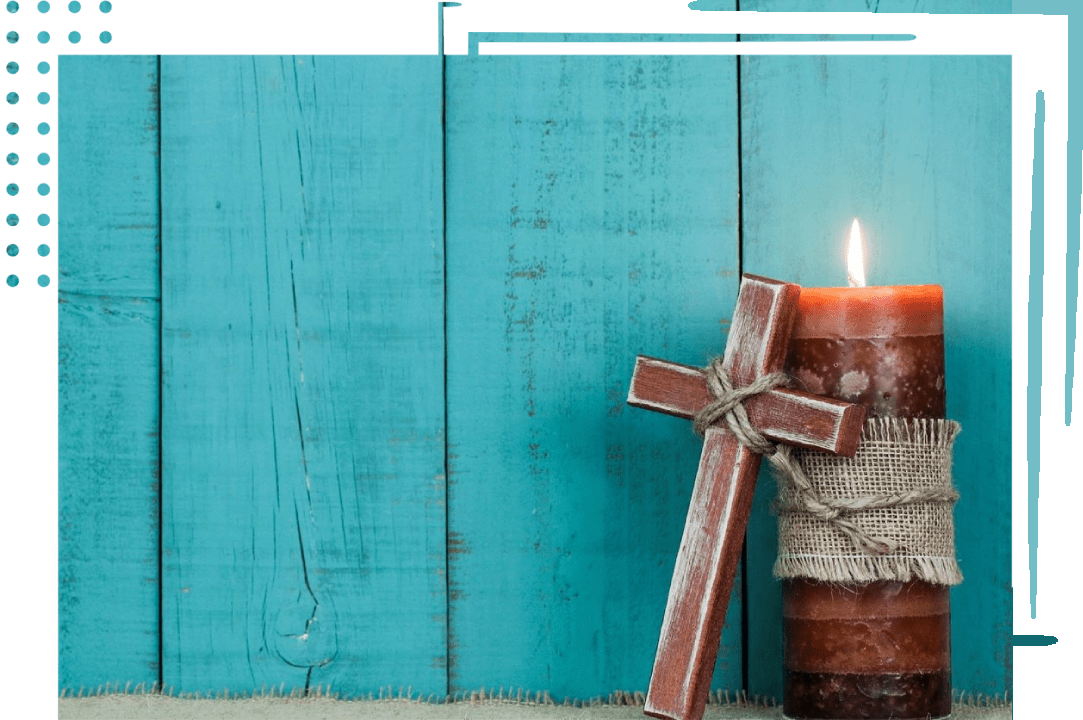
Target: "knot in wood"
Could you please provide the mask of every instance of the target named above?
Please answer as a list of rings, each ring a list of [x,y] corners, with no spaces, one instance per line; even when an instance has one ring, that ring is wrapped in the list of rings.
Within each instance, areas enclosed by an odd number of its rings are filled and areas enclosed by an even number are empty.
[[[790,379],[783,373],[773,373],[761,376],[746,386],[735,388],[729,374],[723,366],[723,357],[713,358],[705,370],[709,389],[714,400],[697,413],[693,419],[695,432],[702,437],[708,427],[722,421],[741,444],[756,453],[769,456],[775,454],[776,446],[753,427],[743,404],[746,399],[787,384]]]

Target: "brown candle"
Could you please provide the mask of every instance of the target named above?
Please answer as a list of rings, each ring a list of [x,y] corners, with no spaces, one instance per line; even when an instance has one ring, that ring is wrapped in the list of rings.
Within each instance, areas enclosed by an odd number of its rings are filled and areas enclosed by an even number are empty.
[[[945,418],[943,316],[943,292],[939,285],[858,288],[807,288],[802,290],[791,342],[788,370],[797,380],[799,389],[864,405],[867,409],[867,417]]]
[[[784,715],[791,718],[939,718],[951,713],[949,587],[921,581],[831,584],[802,579],[783,581],[784,651]],[[799,389],[865,405],[869,417],[944,418],[945,412],[943,297],[940,286],[803,289],[787,362],[787,372],[797,379]]]

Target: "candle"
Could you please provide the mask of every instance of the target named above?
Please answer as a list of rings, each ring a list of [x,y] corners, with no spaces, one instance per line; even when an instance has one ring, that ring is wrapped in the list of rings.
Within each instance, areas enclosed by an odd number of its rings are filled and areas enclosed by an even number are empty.
[[[950,648],[950,615],[948,587],[921,581],[839,585],[801,579],[783,581],[784,651],[784,714],[791,718],[939,718],[951,713]],[[851,236],[849,276],[854,287],[802,290],[786,368],[801,389],[866,406],[868,417],[945,418],[943,295],[940,286],[863,287],[863,268],[860,264],[860,231],[855,219]]]
[[[945,418],[943,320],[943,293],[940,285],[865,287],[859,223],[853,220],[848,255],[849,288],[803,288],[791,340],[788,370],[804,389],[817,395],[828,395],[866,406],[868,417]]]

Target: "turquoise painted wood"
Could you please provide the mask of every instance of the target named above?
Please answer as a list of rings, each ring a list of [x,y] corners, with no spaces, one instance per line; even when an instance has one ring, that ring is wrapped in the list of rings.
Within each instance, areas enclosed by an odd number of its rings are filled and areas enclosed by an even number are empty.
[[[446,648],[441,87],[439,58],[168,57],[162,59],[163,309],[163,674],[165,686],[187,691],[328,687],[350,696],[408,684],[416,694],[446,692]]]
[[[944,287],[948,414],[964,427],[955,451],[954,477],[962,497],[956,508],[957,551],[966,582],[952,591],[953,684],[959,689],[994,694],[1011,688],[1010,485],[1010,136],[1011,76],[1010,57],[747,57],[742,60],[743,255],[746,271],[781,276],[807,286],[845,286],[844,245],[853,217],[859,218],[869,242],[867,275],[871,285],[938,283]],[[776,547],[774,518],[766,512],[774,483],[762,482],[749,533],[749,681],[751,691],[779,695],[781,688],[780,587],[769,578]]]
[[[735,62],[732,58],[450,58],[447,62],[447,201],[450,685],[452,692],[504,686],[579,698],[646,688],[701,445],[688,423],[625,406],[628,384],[637,352],[700,365],[723,349],[737,288],[737,189]],[[740,589],[731,604],[715,685],[733,689],[741,684]]]
[[[62,58],[59,63],[59,229],[58,265],[59,459],[59,687],[75,689],[116,682],[152,685],[159,676],[158,603],[158,440],[159,416],[158,327],[159,322],[157,60],[153,57]],[[19,192],[34,193],[33,186],[22,186]],[[20,252],[35,253],[35,247],[23,246]]]
[[[870,233],[872,282],[938,282],[946,286],[950,414],[965,426],[957,447],[959,551],[966,582],[953,594],[955,687],[994,694],[1011,688],[1008,469],[1009,306],[989,288],[1008,286],[1010,61],[1004,58],[745,58],[741,60],[740,106],[733,58],[448,58],[445,89],[437,58],[163,58],[160,173],[156,58],[65,58],[60,69],[61,687],[158,680],[186,692],[328,685],[349,695],[401,686],[439,694],[505,686],[581,698],[646,687],[701,444],[686,423],[623,405],[637,352],[700,365],[724,346],[740,268],[816,286],[841,283],[841,238],[855,215]],[[749,536],[748,585],[734,590],[714,686],[741,688],[743,656],[752,693],[780,694],[780,634],[769,477],[764,473]],[[743,228],[737,229],[738,159],[742,168]],[[163,207],[159,291],[158,202]],[[441,93],[447,94],[447,128],[441,129]],[[158,462],[164,523],[158,526]]]

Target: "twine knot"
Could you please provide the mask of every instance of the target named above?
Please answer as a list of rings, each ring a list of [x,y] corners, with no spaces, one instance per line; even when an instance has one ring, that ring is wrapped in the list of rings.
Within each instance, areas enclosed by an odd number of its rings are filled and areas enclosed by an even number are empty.
[[[756,453],[769,456],[776,452],[777,446],[756,430],[752,425],[743,404],[746,399],[788,383],[789,379],[784,373],[773,373],[761,376],[748,385],[736,389],[723,365],[723,358],[717,357],[711,360],[706,370],[708,386],[714,400],[697,413],[693,419],[694,431],[702,437],[708,427],[721,420],[725,421],[727,427],[740,443]]]

